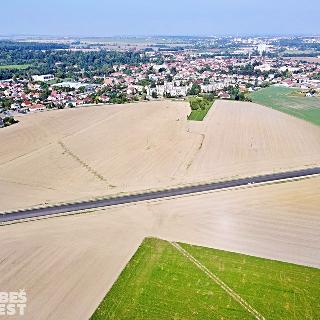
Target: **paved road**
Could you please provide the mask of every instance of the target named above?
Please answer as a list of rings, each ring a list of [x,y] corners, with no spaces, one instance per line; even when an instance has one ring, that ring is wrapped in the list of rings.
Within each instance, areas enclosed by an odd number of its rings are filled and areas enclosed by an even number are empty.
[[[19,220],[29,218],[48,216],[61,213],[98,208],[117,205],[157,199],[191,194],[195,193],[242,186],[253,184],[269,182],[273,182],[284,179],[304,177],[310,175],[320,174],[320,167],[312,168],[294,171],[277,173],[266,175],[250,177],[220,182],[215,182],[206,184],[191,186],[187,186],[159,191],[146,192],[139,194],[119,196],[97,200],[93,200],[70,204],[63,204],[54,206],[22,210],[0,214],[0,223]]]

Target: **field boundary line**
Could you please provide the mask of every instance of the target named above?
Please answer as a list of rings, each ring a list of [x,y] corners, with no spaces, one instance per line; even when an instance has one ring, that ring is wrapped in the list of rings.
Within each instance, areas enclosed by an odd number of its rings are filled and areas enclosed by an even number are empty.
[[[172,245],[174,247],[182,254],[187,258],[209,277],[222,289],[237,302],[245,309],[250,313],[258,320],[265,320],[265,317],[262,315],[247,302],[231,288],[226,284],[217,276],[208,269],[195,258],[187,251],[178,244],[179,243],[174,242],[170,242]]]
[[[109,187],[112,187],[104,177],[94,169],[91,167],[79,157],[70,150],[62,141],[58,141],[58,143],[67,155],[68,155],[75,160],[85,169],[97,179],[108,184]]]

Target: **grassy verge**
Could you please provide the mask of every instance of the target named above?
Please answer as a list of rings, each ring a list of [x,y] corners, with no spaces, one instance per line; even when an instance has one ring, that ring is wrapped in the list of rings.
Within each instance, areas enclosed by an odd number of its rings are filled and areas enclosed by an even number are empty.
[[[146,319],[150,320],[173,319],[253,319],[252,315],[200,269],[167,241],[149,238],[145,240],[104,299],[101,303],[91,319]],[[179,244],[203,265],[218,277],[244,299],[267,319],[320,319],[320,270],[316,269],[228,252],[183,244]]]
[[[320,97],[306,97],[301,94],[299,90],[290,88],[282,87],[273,86],[266,88],[262,89],[251,94],[252,101],[259,104],[281,111],[296,117],[310,122],[317,125],[320,125]]]
[[[190,98],[189,102],[190,104],[191,110],[192,110],[189,116],[188,115],[188,120],[198,121],[202,121],[205,117],[213,104],[213,102],[206,99],[207,98],[200,97],[196,97],[194,98]]]
[[[6,70],[22,70],[26,69],[32,65],[28,64],[22,64],[20,65],[0,65],[0,71],[1,69]]]

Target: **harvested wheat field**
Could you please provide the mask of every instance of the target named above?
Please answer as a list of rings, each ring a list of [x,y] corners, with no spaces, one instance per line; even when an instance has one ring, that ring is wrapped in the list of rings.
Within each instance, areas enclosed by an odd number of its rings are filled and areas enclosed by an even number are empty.
[[[320,200],[318,193],[320,186],[320,176],[298,181],[213,192],[177,198],[116,207],[81,215],[45,219],[32,222],[8,225],[1,228],[0,237],[2,248],[0,254],[0,286],[2,290],[14,291],[18,288],[25,288],[28,296],[27,319],[87,319],[95,310],[120,273],[144,238],[149,236],[195,244],[220,249],[312,266],[320,268],[320,236],[319,232],[320,218],[319,212]]]
[[[186,120],[190,110],[186,103],[163,101],[125,105],[103,106],[45,112],[21,117],[19,124],[1,130],[0,135],[0,211],[67,201],[88,199],[96,196],[186,184],[211,180],[260,174],[320,164],[320,128],[306,122],[256,104],[225,101],[217,101],[212,108],[203,122],[197,123]]]
[[[189,169],[190,177],[202,180],[209,178],[222,178],[228,176],[247,176],[275,171],[284,171],[303,166],[317,166],[320,162],[320,128],[306,122],[276,111],[251,103],[224,101],[217,101],[209,113],[203,124],[199,123],[192,123],[192,130],[195,126],[202,131],[201,125],[205,125],[203,146],[197,153]]]

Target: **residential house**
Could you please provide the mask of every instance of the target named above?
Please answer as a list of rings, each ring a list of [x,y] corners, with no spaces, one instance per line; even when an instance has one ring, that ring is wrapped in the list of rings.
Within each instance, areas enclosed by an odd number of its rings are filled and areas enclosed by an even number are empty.
[[[43,111],[47,108],[44,105],[40,104],[34,104],[36,105],[29,106],[29,111],[32,112],[36,112]]]

